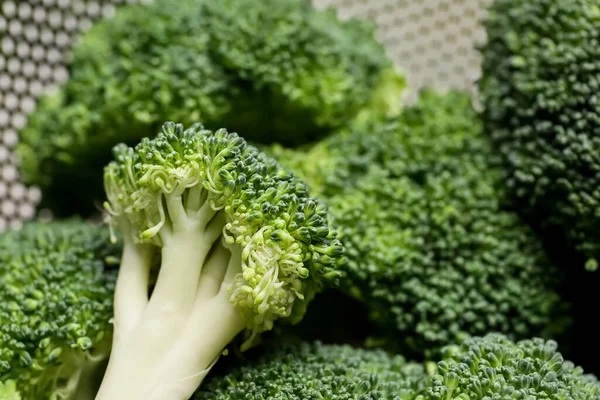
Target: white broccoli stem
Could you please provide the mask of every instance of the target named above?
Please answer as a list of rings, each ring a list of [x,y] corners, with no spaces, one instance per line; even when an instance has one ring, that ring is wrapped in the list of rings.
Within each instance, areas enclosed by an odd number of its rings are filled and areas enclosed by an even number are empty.
[[[133,327],[137,324],[148,304],[148,282],[151,263],[152,251],[152,246],[147,244],[138,244],[134,243],[130,235],[125,235],[125,239],[123,253],[114,295],[114,323],[113,346]]]
[[[158,400],[162,399],[173,400],[189,399],[200,385],[225,347],[247,326],[247,322],[240,312],[230,301],[230,289],[235,276],[241,271],[241,250],[237,248],[233,249],[231,257],[225,261],[226,269],[222,262],[225,254],[229,257],[229,251],[220,245],[211,259],[219,262],[208,263],[199,283],[197,300],[191,318],[177,342],[163,361],[165,369],[173,372],[167,380],[147,393],[145,398],[151,400]]]
[[[156,316],[159,315],[186,314],[190,312],[195,300],[198,281],[208,254],[215,241],[220,237],[225,223],[223,216],[214,212],[208,203],[204,203],[194,215],[188,215],[183,205],[182,196],[168,196],[166,202],[170,220],[170,234],[161,233],[162,245],[162,261],[158,278],[145,314]]]
[[[188,400],[226,345],[246,326],[241,315],[230,302],[228,288],[236,273],[241,271],[241,258],[238,250],[232,258],[218,246],[207,259],[214,243],[220,236],[224,223],[218,215],[208,221],[205,217],[192,219],[189,223],[172,221],[171,232],[163,237],[162,260],[157,285],[141,318],[114,347],[107,370],[96,400]],[[205,296],[208,289],[198,293],[199,288],[211,288],[220,279],[221,283],[213,296]],[[203,223],[207,228],[201,229]]]

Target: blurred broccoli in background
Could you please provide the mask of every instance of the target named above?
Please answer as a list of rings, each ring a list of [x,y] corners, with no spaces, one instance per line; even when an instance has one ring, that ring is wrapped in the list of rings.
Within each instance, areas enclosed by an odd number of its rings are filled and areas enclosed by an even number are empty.
[[[39,185],[43,192],[43,206],[48,207],[58,216],[92,213],[102,200],[102,168],[110,159],[110,149],[119,142],[134,144],[144,137],[153,136],[165,120],[176,120],[186,124],[198,122],[215,129],[225,126],[231,131],[237,131],[249,142],[281,143],[293,146],[314,140],[354,119],[364,119],[398,113],[405,81],[392,64],[383,47],[375,38],[373,24],[357,20],[341,21],[333,9],[316,10],[308,0],[228,0],[220,2],[157,0],[149,5],[129,5],[118,8],[114,17],[97,22],[72,48],[69,65],[70,79],[56,91],[44,94],[21,131],[17,151],[21,159],[21,172],[25,183]]]
[[[110,244],[108,227],[85,223],[77,219],[45,223],[32,221],[19,230],[13,230],[0,235],[0,383],[0,399],[18,399],[17,389],[23,399],[53,400],[57,398],[79,400],[93,399],[110,351],[112,334],[113,296],[117,271],[110,266],[117,262],[121,250],[120,243]]]
[[[483,58],[483,76],[479,83],[484,112],[485,128],[499,154],[507,173],[506,186],[514,201],[514,208],[539,229],[553,246],[561,246],[565,241],[585,257],[580,263],[590,270],[597,269],[600,253],[600,87],[600,6],[597,0],[495,0],[484,22],[488,40],[481,50]],[[552,239],[550,232],[560,234]]]
[[[524,338],[537,335],[553,338],[568,328],[567,304],[557,294],[562,272],[548,261],[541,245],[530,229],[513,213],[504,210],[502,205],[503,193],[498,188],[500,175],[488,163],[493,151],[481,129],[481,124],[468,95],[454,91],[442,94],[426,89],[416,104],[406,108],[400,118],[343,131],[301,151],[276,146],[270,150],[279,161],[302,177],[316,197],[322,198],[331,210],[348,258],[341,290],[365,303],[371,320],[380,328],[384,341],[377,344],[390,346],[407,356],[432,358],[438,354],[441,347],[467,334],[476,335],[494,331],[503,332],[513,338]]]

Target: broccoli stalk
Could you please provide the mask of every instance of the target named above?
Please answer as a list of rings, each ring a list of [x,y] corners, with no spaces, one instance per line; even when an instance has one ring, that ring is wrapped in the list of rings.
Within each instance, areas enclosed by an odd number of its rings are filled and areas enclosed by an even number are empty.
[[[285,319],[293,323],[300,320],[309,302],[325,281],[333,281],[339,274],[336,269],[344,253],[336,232],[329,228],[326,208],[309,197],[305,185],[271,159],[245,143],[237,134],[221,130],[212,132],[197,124],[185,130],[181,124],[166,123],[157,137],[151,140],[146,138],[133,149],[122,144],[115,148],[116,160],[105,168],[106,207],[112,217],[112,225],[124,234],[125,242],[122,262],[115,293],[115,331],[112,354],[97,399],[189,399],[228,344],[244,331],[243,351],[255,345],[260,333],[272,329],[275,320]],[[148,297],[149,276],[156,248],[160,249],[160,267],[154,288]]]

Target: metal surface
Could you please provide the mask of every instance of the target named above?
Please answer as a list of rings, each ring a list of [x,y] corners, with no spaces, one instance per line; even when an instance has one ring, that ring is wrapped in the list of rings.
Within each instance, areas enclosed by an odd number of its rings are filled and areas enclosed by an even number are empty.
[[[23,221],[33,218],[42,194],[36,187],[27,187],[20,182],[13,150],[18,141],[18,131],[26,122],[27,114],[33,110],[38,96],[66,79],[65,56],[70,45],[80,32],[86,29],[98,18],[110,16],[119,5],[137,0],[0,0],[0,231],[17,226]],[[413,100],[419,88],[426,86],[442,89],[453,88],[472,90],[479,75],[479,58],[475,46],[485,38],[480,22],[489,0],[316,0],[316,7],[335,6],[342,18],[356,17],[373,19],[378,25],[378,36],[386,45],[390,55],[406,73],[411,90],[408,100]]]

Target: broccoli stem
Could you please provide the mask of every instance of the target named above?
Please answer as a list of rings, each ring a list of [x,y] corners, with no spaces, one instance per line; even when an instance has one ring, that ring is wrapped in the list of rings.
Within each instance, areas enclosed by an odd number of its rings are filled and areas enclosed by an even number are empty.
[[[223,350],[246,326],[243,316],[230,301],[229,290],[237,274],[241,272],[241,249],[236,245],[225,245],[221,233],[225,222],[221,213],[215,213],[206,202],[195,214],[186,213],[180,197],[166,200],[170,218],[161,229],[161,269],[150,299],[145,306],[141,300],[139,290],[126,291],[127,287],[138,290],[141,281],[147,283],[150,258],[144,245],[128,245],[124,251],[123,261],[132,264],[123,266],[125,281],[114,304],[123,317],[135,319],[115,319],[115,329],[123,333],[115,343],[107,370],[96,400],[186,400],[191,397]],[[120,302],[135,303],[133,307],[127,305],[121,306]],[[131,302],[128,296],[134,297]]]
[[[114,351],[96,400],[186,400],[190,398],[214,364],[223,350],[246,326],[246,322],[241,314],[229,300],[230,295],[228,290],[235,276],[241,269],[240,263],[241,251],[234,250],[235,255],[225,257],[223,249],[215,249],[207,263],[198,285],[198,296],[189,315],[175,315],[171,319],[165,314],[146,319],[128,335],[127,341],[123,341]],[[219,275],[217,266],[226,273],[220,282],[216,279]],[[223,265],[225,259],[227,269]]]
[[[148,283],[152,253],[152,249],[151,245],[134,243],[129,234],[125,236],[121,265],[115,289],[114,302],[114,323],[113,346],[117,345],[123,335],[139,322],[141,316],[148,303]]]

